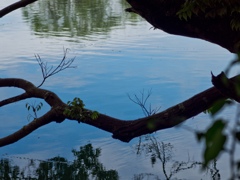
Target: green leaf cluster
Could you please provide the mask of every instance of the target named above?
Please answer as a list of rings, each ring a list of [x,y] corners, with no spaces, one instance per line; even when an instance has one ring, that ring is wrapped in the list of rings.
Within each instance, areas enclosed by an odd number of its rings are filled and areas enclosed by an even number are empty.
[[[85,121],[87,118],[96,119],[98,118],[99,113],[96,111],[91,111],[84,108],[85,104],[83,102],[80,98],[75,97],[73,100],[74,101],[68,101],[67,103],[68,107],[64,110],[64,115],[65,115],[73,119],[79,120],[78,122],[80,123],[80,120]]]
[[[230,25],[233,30],[240,30],[240,1],[238,0],[186,0],[179,11],[177,13],[178,17],[187,21],[187,20],[191,19],[192,15],[200,16],[206,18],[214,18],[218,17],[229,16],[231,20]]]
[[[192,12],[194,8],[194,4],[192,3],[188,3],[188,1],[186,1],[182,7],[182,9],[180,9],[177,13],[178,17],[181,19],[183,19],[187,21],[189,19],[191,19],[192,13],[194,12]]]
[[[224,150],[224,146],[227,139],[227,137],[223,132],[226,127],[226,123],[223,120],[219,119],[215,121],[205,133],[196,133],[196,134],[198,141],[204,140],[205,144],[205,148],[203,158],[204,156],[204,160],[203,167],[206,168],[209,163],[210,162],[217,158],[222,151]]]
[[[43,104],[41,101],[39,104],[35,106],[35,105],[27,103],[26,104],[25,106],[29,112],[30,110],[31,108],[34,113],[40,110],[41,110],[42,106],[43,108]]]
[[[30,112],[28,115],[27,119],[30,120],[31,118],[36,119],[37,117],[37,112],[41,110],[43,106],[43,104],[41,101],[39,104],[35,105],[35,103],[30,104],[28,103],[27,102],[25,106],[29,113],[30,109],[33,113],[33,116]]]

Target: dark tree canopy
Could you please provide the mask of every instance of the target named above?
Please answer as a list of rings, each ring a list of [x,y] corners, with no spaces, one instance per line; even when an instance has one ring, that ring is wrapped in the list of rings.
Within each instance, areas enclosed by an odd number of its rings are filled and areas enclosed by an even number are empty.
[[[231,52],[236,53],[240,50],[240,12],[239,14],[240,6],[240,1],[235,0],[231,1],[223,0],[219,1],[213,0],[203,0],[199,1],[187,0],[189,1],[183,0],[127,0],[132,7],[127,9],[127,11],[136,13],[143,17],[151,24],[156,28],[160,29],[168,33],[178,35],[202,39],[219,45],[227,49]]]

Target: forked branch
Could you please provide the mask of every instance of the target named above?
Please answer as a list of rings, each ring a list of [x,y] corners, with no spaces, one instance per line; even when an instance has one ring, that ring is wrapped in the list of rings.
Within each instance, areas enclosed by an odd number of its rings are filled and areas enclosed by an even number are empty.
[[[42,82],[40,84],[38,87],[41,87],[46,80],[48,78],[68,68],[76,68],[76,66],[72,66],[72,64],[75,59],[75,57],[68,60],[66,58],[68,50],[69,49],[64,49],[64,53],[63,57],[61,61],[58,65],[58,66],[54,68],[53,66],[48,66],[47,62],[43,62],[41,58],[38,54],[36,55],[35,56],[38,63],[41,69],[42,74],[43,78]]]
[[[146,117],[140,119],[130,120],[122,120],[99,113],[97,119],[87,118],[82,119],[81,116],[74,117],[65,113],[66,108],[69,108],[67,104],[63,103],[59,97],[53,92],[36,87],[31,83],[25,80],[21,79],[16,79],[13,78],[9,79],[0,79],[0,87],[16,87],[24,89],[30,97],[39,98],[45,100],[51,107],[51,111],[39,118],[35,119],[34,123],[37,123],[37,126],[32,126],[32,122],[24,127],[23,130],[19,130],[21,135],[22,136],[16,136],[16,134],[11,135],[4,138],[0,139],[0,146],[4,146],[17,141],[36,129],[51,122],[55,122],[60,123],[67,119],[88,124],[111,133],[114,135],[112,137],[120,140],[124,142],[128,142],[134,138],[143,135],[152,133],[156,131],[173,127],[202,112],[208,109],[212,106],[214,102],[220,99],[229,98],[229,97],[223,94],[217,89],[213,87],[202,92],[194,96],[189,99],[170,108],[156,114]],[[232,81],[236,81],[240,76],[240,75],[228,80]],[[24,129],[30,130],[24,132],[26,133],[22,133]],[[92,111],[90,110],[84,109],[87,111]],[[7,139],[11,137],[10,141]]]

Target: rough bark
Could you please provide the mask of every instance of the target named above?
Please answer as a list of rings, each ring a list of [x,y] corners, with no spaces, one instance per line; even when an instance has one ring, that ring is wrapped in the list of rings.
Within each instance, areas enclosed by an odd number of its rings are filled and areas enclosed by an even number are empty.
[[[64,111],[68,106],[68,105],[61,101],[61,99],[54,93],[50,91],[39,88],[35,86],[30,82],[22,79],[12,78],[7,78],[5,79],[0,79],[0,87],[14,87],[23,89],[25,91],[23,94],[7,99],[0,101],[0,107],[16,102],[29,98],[38,98],[42,99],[51,106],[51,109],[41,117],[35,119],[27,125],[22,128],[14,133],[8,136],[4,137],[0,139],[0,147],[13,143],[17,141],[26,136],[38,128],[52,122],[60,123],[67,119],[76,121],[88,124],[111,133],[113,137],[120,140],[124,142],[128,142],[134,138],[160,130],[173,127],[181,123],[194,116],[195,116],[211,107],[216,100],[229,98],[225,93],[221,93],[217,88],[213,87],[202,92],[181,103],[178,104],[164,111],[151,116],[138,119],[134,120],[122,120],[99,113],[98,118],[94,120],[90,118],[85,119],[77,118],[73,119],[72,117],[65,114]],[[240,78],[240,76],[237,76],[228,81],[235,81]]]
[[[185,0],[126,0],[132,7],[127,9],[128,12],[133,12],[138,14],[147,20],[151,24],[156,28],[160,29],[168,33],[178,35],[196,38],[202,39],[219,45],[227,49],[231,52],[236,53],[240,51],[240,31],[232,29],[231,24],[231,14],[228,14],[221,17],[217,16],[213,18],[206,18],[204,14],[198,16],[194,15],[188,20],[180,19],[176,14],[180,9]]]

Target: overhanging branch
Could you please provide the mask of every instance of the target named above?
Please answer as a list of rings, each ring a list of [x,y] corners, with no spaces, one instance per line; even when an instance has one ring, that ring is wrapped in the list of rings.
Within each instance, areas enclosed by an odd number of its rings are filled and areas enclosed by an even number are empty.
[[[0,79],[0,87],[8,86],[18,87],[25,89],[27,94],[32,97],[44,99],[51,107],[51,110],[40,118],[38,118],[31,122],[15,133],[11,135],[4,138],[0,139],[0,146],[4,146],[8,144],[13,143],[24,137],[38,128],[51,122],[56,122],[60,123],[67,119],[76,121],[91,125],[98,128],[111,133],[113,138],[118,139],[124,142],[129,142],[134,138],[143,135],[155,132],[156,131],[173,127],[181,123],[194,116],[195,116],[211,107],[216,100],[222,99],[231,98],[221,93],[217,88],[213,87],[206,90],[194,96],[189,99],[170,108],[162,112],[146,117],[138,119],[132,120],[122,120],[99,113],[98,118],[96,119],[87,118],[83,120],[84,119],[78,118],[72,119],[72,117],[65,114],[64,111],[68,104],[63,103],[59,97],[53,92],[35,87],[33,84],[25,80],[12,78],[10,79]],[[228,80],[235,81],[240,78],[240,75],[239,75]],[[25,88],[21,85],[23,85],[24,84],[29,88]]]
[[[156,131],[164,129],[171,128],[185,121],[190,118],[195,116],[204,111],[210,108],[217,100],[231,98],[221,93],[216,87],[212,87],[194,96],[189,99],[170,108],[164,111],[151,116],[134,120],[129,120],[127,121],[121,120],[104,115],[100,114],[98,120],[93,120],[89,119],[83,122],[84,123],[88,124],[103,130],[113,133],[113,137],[120,140],[124,142],[129,142],[134,138],[143,135],[155,132]],[[231,78],[231,81],[235,81],[240,78],[240,75]]]
[[[31,97],[26,93],[23,93],[21,94],[10,98],[0,101],[0,107],[5,106],[5,105],[20,101]]]
[[[34,131],[40,127],[41,127],[53,121],[53,119],[56,119],[56,114],[55,116],[54,110],[50,110],[50,111],[43,115],[42,117],[35,119],[28,124],[29,125],[24,126],[20,129],[12,134],[10,134],[10,135],[0,139],[0,147],[8,145],[16,142],[25,137],[29,134]]]
[[[17,2],[10,5],[6,7],[1,10],[0,11],[0,18],[1,18],[6,15],[12,12],[13,11],[26,6],[38,0],[21,0]]]

